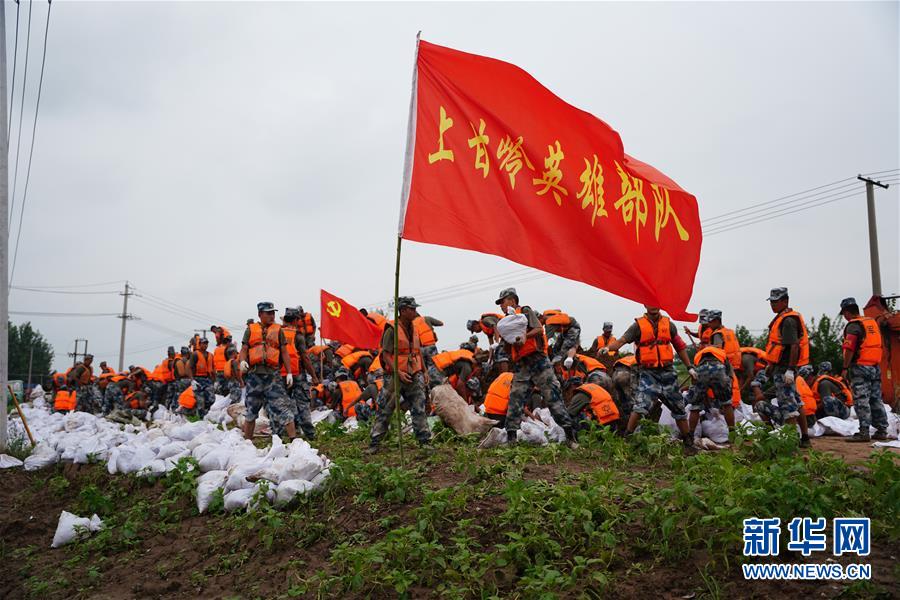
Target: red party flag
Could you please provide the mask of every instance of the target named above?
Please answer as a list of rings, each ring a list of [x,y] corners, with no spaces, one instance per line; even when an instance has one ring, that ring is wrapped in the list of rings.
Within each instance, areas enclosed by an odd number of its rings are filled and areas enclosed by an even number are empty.
[[[687,309],[699,260],[702,237],[696,199],[660,171],[625,154],[620,135],[601,119],[564,102],[518,66],[420,41],[418,51],[399,236],[411,240],[483,252],[597,287],[634,301],[662,308],[679,320],[696,319]],[[602,68],[591,74],[602,79]]]
[[[325,339],[334,340],[363,349],[370,350],[379,348],[382,334],[381,329],[366,317],[357,309],[342,299],[321,289],[320,295],[321,309],[320,335]]]

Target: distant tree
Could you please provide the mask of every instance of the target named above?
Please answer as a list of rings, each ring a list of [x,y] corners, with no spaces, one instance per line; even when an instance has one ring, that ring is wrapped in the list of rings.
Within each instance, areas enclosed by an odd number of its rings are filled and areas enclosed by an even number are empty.
[[[819,320],[812,318],[809,323],[808,328],[810,343],[810,363],[816,366],[825,360],[831,362],[833,368],[839,370],[842,363],[841,343],[842,339],[842,325],[840,320],[834,320],[823,314]]]
[[[741,347],[756,347],[761,349],[765,348],[768,337],[766,332],[757,337],[753,336],[748,328],[742,325],[736,325],[735,332]]]
[[[18,379],[27,380],[30,352],[33,347],[32,372],[32,381],[40,381],[42,376],[46,378],[50,373],[54,352],[52,347],[44,338],[40,332],[31,327],[30,321],[20,325],[9,324],[8,348],[9,352],[9,373],[11,379]]]

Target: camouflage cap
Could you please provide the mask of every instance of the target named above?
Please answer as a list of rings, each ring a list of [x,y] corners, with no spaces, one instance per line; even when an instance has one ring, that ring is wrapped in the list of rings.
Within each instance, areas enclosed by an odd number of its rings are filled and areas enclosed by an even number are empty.
[[[810,365],[804,365],[798,368],[798,372],[801,377],[806,377],[815,373],[814,368]]]
[[[343,378],[345,379],[349,378],[349,371],[345,368],[339,368],[335,373],[335,379],[339,379]]]
[[[467,320],[466,326],[467,330],[472,330],[478,326],[479,322],[475,320]]]
[[[297,308],[287,307],[285,310],[283,317],[286,319],[298,318],[300,314]]]
[[[767,300],[771,302],[780,300],[788,298],[788,289],[785,287],[780,287],[776,288],[771,288],[770,295]]]
[[[721,320],[722,316],[722,311],[720,310],[710,309],[707,313],[706,318],[706,322],[709,323],[716,320]]]
[[[258,312],[274,312],[277,310],[272,302],[266,301],[261,302],[257,303]]]
[[[854,297],[849,297],[842,299],[840,303],[840,307],[841,311],[842,311],[851,306],[855,306],[858,310],[859,307],[857,302]]]
[[[819,371],[820,373],[824,373],[831,372],[832,368],[832,365],[830,361],[822,361],[819,365]]]
[[[603,330],[612,330],[613,328],[613,323],[611,322],[604,322],[603,325]]]
[[[398,298],[397,304],[399,309],[406,308],[417,308],[422,306],[415,301],[414,297],[408,296],[402,296]]]
[[[518,295],[515,288],[511,287],[510,288],[506,288],[501,291],[498,298],[495,302],[496,305],[500,305],[505,298],[512,296],[516,297],[518,300]]]

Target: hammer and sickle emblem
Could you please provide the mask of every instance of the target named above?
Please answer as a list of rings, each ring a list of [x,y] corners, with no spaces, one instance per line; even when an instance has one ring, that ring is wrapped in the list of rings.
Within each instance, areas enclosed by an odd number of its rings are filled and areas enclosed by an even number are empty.
[[[342,308],[340,303],[336,301],[329,301],[326,306],[327,311],[331,316],[336,318],[340,317]]]

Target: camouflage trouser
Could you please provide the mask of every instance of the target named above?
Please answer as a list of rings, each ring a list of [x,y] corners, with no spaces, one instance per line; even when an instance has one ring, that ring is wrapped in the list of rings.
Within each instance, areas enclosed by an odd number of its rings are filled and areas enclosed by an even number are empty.
[[[612,377],[613,389],[615,390],[610,392],[614,399],[620,412],[621,418],[628,419],[633,409],[633,394],[636,387],[636,375],[631,369],[619,367],[615,367],[613,373]]]
[[[759,414],[767,417],[773,422],[780,425],[785,423],[790,418],[798,417],[800,413],[801,400],[795,383],[788,384],[784,382],[785,368],[778,368],[773,373],[772,377],[778,402],[777,408],[768,401],[759,401],[754,404],[754,410]],[[765,384],[767,377],[762,370],[754,380]],[[800,376],[795,373],[795,377]]]
[[[226,395],[229,399],[230,404],[235,404],[241,402],[242,393],[242,389],[237,379],[225,379],[220,392],[221,395]]]
[[[438,370],[433,361],[433,357],[438,353],[437,345],[430,345],[421,347],[424,364],[429,376],[429,385],[433,387],[445,382],[446,379],[442,373]]]
[[[551,358],[556,358],[560,359],[565,358],[566,353],[570,350],[579,346],[581,329],[578,327],[570,327],[566,332],[560,335],[558,334],[551,346]]]
[[[612,395],[614,387],[612,379],[606,372],[599,368],[590,372],[587,377],[586,383],[596,384],[602,387]]]
[[[843,419],[849,418],[850,414],[850,409],[842,400],[832,395],[822,397],[821,401],[822,405],[818,411],[816,417],[821,418],[831,416]]]
[[[90,413],[94,413],[100,410],[102,400],[100,397],[99,389],[93,384],[79,386],[76,393],[77,403],[76,410]]]
[[[431,437],[425,414],[426,394],[424,376],[421,372],[415,374],[411,383],[400,383],[400,400],[408,405],[412,416],[412,424],[416,438],[421,443],[427,443]],[[374,424],[371,431],[371,445],[378,445],[383,437],[387,433],[395,406],[393,395],[393,376],[386,378],[385,383],[379,398],[379,410],[376,415]]]
[[[561,385],[556,377],[548,357],[540,353],[534,353],[516,361],[513,365],[513,379],[511,385],[505,425],[507,432],[519,431],[524,407],[533,387],[537,387],[544,402],[549,409],[554,420],[565,429],[571,428],[572,421],[564,403],[562,397]]]
[[[124,395],[120,387],[116,383],[112,383],[107,386],[103,399],[103,413],[107,414],[116,409],[120,409],[124,407]]]
[[[290,396],[295,405],[296,414],[294,419],[296,431],[300,433],[309,440],[315,439],[315,428],[311,422],[310,407],[310,392],[309,385],[304,375],[298,375],[295,379],[292,387],[290,390]]]
[[[205,377],[198,377],[193,380],[197,383],[194,393],[196,401],[196,410],[198,415],[205,415],[214,401],[213,381],[209,378]]]
[[[295,420],[296,407],[294,401],[289,397],[279,373],[249,373],[245,380],[246,402],[245,417],[247,421],[255,421],[258,417],[261,409],[265,408],[271,424],[272,432],[278,435],[284,435],[286,425]]]
[[[650,413],[654,400],[659,400],[668,407],[673,417],[676,421],[687,419],[685,402],[678,388],[677,376],[673,367],[661,369],[644,368],[639,370],[637,389],[635,393],[633,411],[645,417]]]
[[[315,334],[308,334],[310,335],[305,335],[305,340],[306,346],[307,348],[311,348],[316,345],[316,338]]]
[[[880,366],[876,365],[871,366],[857,365],[852,365],[849,371],[849,375],[854,404],[861,432],[868,433],[868,426],[873,426],[879,431],[886,431],[888,426],[886,411],[883,403]]]
[[[725,364],[707,360],[696,367],[697,379],[689,393],[691,411],[699,411],[705,408],[707,401],[712,408],[723,408],[732,404],[732,382],[727,374]],[[714,396],[713,400],[709,401],[707,390],[712,390]]]
[[[150,402],[149,410],[152,412],[159,406],[165,404],[166,384],[159,381],[148,381],[145,387],[147,388],[148,395]]]
[[[169,393],[169,398],[168,402],[170,410],[177,410],[179,407],[179,397],[183,391],[190,386],[190,378],[180,378],[170,383],[168,391]]]
[[[216,373],[215,382],[213,388],[213,393],[217,395],[227,396],[229,388],[228,384],[229,380],[224,377],[224,374],[220,373]]]
[[[373,409],[367,404],[363,402],[357,402],[354,407],[355,408],[356,416],[358,422],[365,422],[369,420],[373,414]]]

